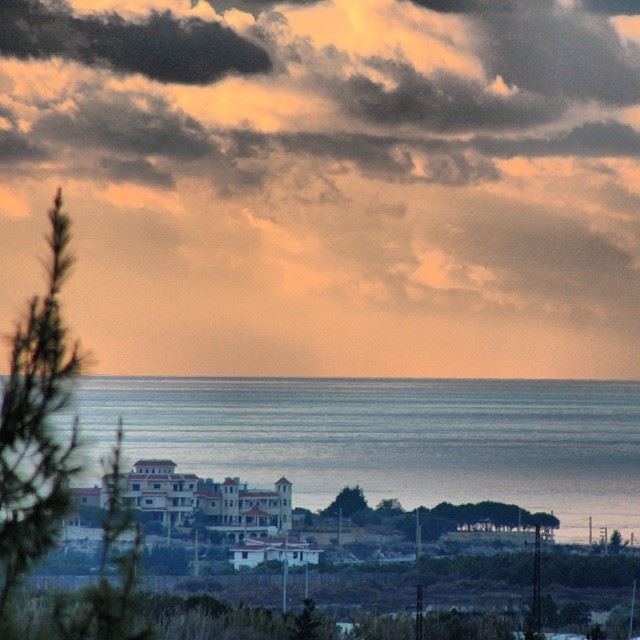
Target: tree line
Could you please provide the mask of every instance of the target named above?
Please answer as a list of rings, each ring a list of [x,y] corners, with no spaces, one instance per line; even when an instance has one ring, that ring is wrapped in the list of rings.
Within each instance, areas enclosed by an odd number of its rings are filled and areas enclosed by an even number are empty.
[[[436,540],[443,534],[460,528],[489,527],[501,529],[530,529],[538,525],[544,528],[556,529],[561,525],[559,519],[551,514],[539,512],[533,513],[517,505],[491,501],[454,505],[448,502],[443,502],[431,508],[420,506],[417,510],[405,511],[397,498],[384,499],[374,509],[369,506],[362,488],[358,485],[353,487],[345,486],[328,507],[320,512],[320,517],[344,517],[359,525],[386,524],[402,531],[409,540],[415,541],[416,524],[415,515],[417,511],[422,533],[422,540]]]

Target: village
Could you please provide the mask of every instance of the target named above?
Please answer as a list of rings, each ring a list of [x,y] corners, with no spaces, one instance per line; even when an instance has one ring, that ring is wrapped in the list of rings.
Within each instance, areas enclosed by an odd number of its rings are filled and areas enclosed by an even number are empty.
[[[196,474],[177,472],[178,465],[173,460],[141,459],[134,463],[130,472],[122,473],[117,480],[111,475],[105,475],[99,486],[72,489],[75,505],[74,513],[64,521],[62,542],[65,548],[90,551],[101,542],[100,515],[106,511],[116,480],[122,505],[133,510],[144,532],[147,547],[174,545],[181,546],[214,546],[227,550],[229,562],[235,570],[255,568],[264,563],[286,561],[289,566],[318,565],[323,555],[325,563],[354,563],[376,560],[383,562],[413,562],[431,545],[438,544],[437,550],[478,549],[485,554],[507,549],[520,550],[535,539],[530,513],[512,505],[501,505],[512,511],[517,508],[517,523],[506,520],[504,514],[491,518],[490,508],[500,508],[499,503],[488,503],[483,514],[469,514],[461,522],[462,512],[444,513],[442,518],[423,520],[427,513],[405,513],[397,499],[383,500],[374,511],[369,508],[359,487],[345,488],[338,498],[343,500],[344,510],[338,503],[317,514],[293,504],[293,484],[284,476],[275,481],[272,487],[258,488],[237,477],[217,481],[199,478]],[[548,519],[542,535],[546,545],[553,544],[553,528],[560,523],[547,514],[536,514]]]

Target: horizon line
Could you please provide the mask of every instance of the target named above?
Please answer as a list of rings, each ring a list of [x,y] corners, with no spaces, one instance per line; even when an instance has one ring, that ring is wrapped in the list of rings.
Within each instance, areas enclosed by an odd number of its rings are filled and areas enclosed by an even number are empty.
[[[190,374],[119,374],[94,373],[90,374],[80,374],[77,378],[98,378],[169,379],[202,380],[212,379],[229,380],[319,380],[380,381],[384,380],[403,381],[421,381],[444,382],[456,381],[463,382],[505,382],[509,381],[522,382],[596,382],[609,383],[613,382],[626,383],[638,383],[640,379],[628,378],[596,378],[526,377],[435,376],[383,376],[316,375],[240,375]],[[7,377],[7,373],[0,373],[1,378]]]

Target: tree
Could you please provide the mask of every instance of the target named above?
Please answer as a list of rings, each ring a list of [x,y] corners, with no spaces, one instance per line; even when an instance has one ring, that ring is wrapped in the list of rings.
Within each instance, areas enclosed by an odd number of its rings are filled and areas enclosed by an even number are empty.
[[[127,551],[120,553],[114,548],[121,535],[134,527],[134,518],[132,510],[124,507],[122,499],[121,448],[123,433],[121,420],[109,465],[110,473],[108,477],[112,485],[107,506],[105,519],[102,525],[103,535],[98,582],[81,591],[77,597],[60,595],[56,599],[53,620],[61,640],[88,640],[92,638],[99,640],[148,640],[153,632],[148,626],[137,621],[134,597],[137,570],[142,548],[140,527],[135,527],[136,534],[133,546]],[[107,570],[109,564],[115,564],[119,574],[119,583],[109,578]]]
[[[618,554],[624,546],[622,540],[622,536],[619,530],[614,530],[610,536],[608,552],[612,554]]]
[[[561,607],[558,616],[558,621],[560,626],[576,626],[584,628],[589,624],[591,615],[590,606],[583,602],[568,602]]]
[[[550,594],[545,594],[541,599],[541,605],[542,623],[544,627],[548,627],[555,628],[558,624],[558,609],[557,604]]]
[[[596,623],[587,630],[586,637],[587,640],[607,640],[607,635],[601,626],[601,625]]]
[[[392,516],[404,514],[404,510],[398,498],[388,498],[380,501],[376,507],[376,512],[378,512],[384,516]]]
[[[319,632],[322,622],[315,616],[315,604],[313,599],[308,598],[303,601],[304,606],[302,612],[294,618],[294,626],[290,631],[290,636],[291,640],[319,640],[320,636]]]
[[[322,513],[323,516],[329,516],[338,517],[341,508],[343,517],[350,517],[353,513],[369,508],[363,492],[358,484],[354,487],[345,486],[335,499]]]
[[[47,267],[47,289],[43,298],[34,297],[29,304],[26,317],[17,327],[13,338],[10,373],[4,387],[0,421],[0,639],[24,638],[24,631],[15,624],[17,608],[7,607],[18,582],[34,561],[49,551],[58,540],[62,519],[72,506],[69,482],[78,469],[72,458],[77,446],[77,420],[74,424],[70,441],[64,445],[58,443],[51,420],[52,415],[69,403],[72,382],[80,374],[81,360],[77,343],[70,344],[60,311],[60,288],[74,261],[68,250],[71,220],[62,211],[62,198],[59,190],[49,214],[51,228],[48,243],[51,255]],[[120,424],[110,464],[114,488],[102,521],[103,541],[98,582],[78,594],[56,596],[51,618],[40,622],[48,636],[64,640],[144,640],[151,632],[146,626],[139,630],[134,619],[133,598],[137,561],[141,546],[139,533],[131,550],[123,554],[115,553],[115,545],[121,534],[132,526],[132,513],[121,506],[120,455],[123,432]],[[114,584],[107,576],[108,565],[114,563],[119,567],[121,584]]]
[[[61,520],[72,506],[68,480],[79,470],[71,458],[77,446],[77,428],[75,423],[70,441],[62,446],[56,438],[51,420],[52,415],[68,403],[70,396],[70,383],[79,375],[81,364],[77,343],[70,343],[60,310],[60,289],[74,261],[68,249],[70,238],[70,219],[62,211],[62,198],[59,190],[49,213],[50,231],[47,241],[51,253],[47,266],[47,286],[44,296],[31,298],[25,319],[17,325],[13,338],[9,376],[5,383],[0,418],[0,619],[4,613],[11,593],[20,578],[35,560],[52,548],[58,539]]]

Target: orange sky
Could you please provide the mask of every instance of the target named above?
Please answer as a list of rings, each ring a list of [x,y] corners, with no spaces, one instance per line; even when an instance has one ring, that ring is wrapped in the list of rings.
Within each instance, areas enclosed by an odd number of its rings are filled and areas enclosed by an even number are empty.
[[[43,0],[16,15],[0,6],[0,23],[16,26],[0,36],[0,315],[8,334],[30,294],[39,290],[47,209],[59,184],[74,222],[74,247],[78,262],[64,294],[68,321],[94,357],[97,374],[638,378],[640,366],[635,347],[640,337],[640,179],[640,15],[596,1],[455,0],[444,13],[438,0],[327,0],[281,4],[263,0],[202,0],[193,7],[188,0],[69,0],[67,9]],[[104,12],[119,12],[126,27],[115,33]],[[62,35],[52,43],[40,29],[44,21]]]

